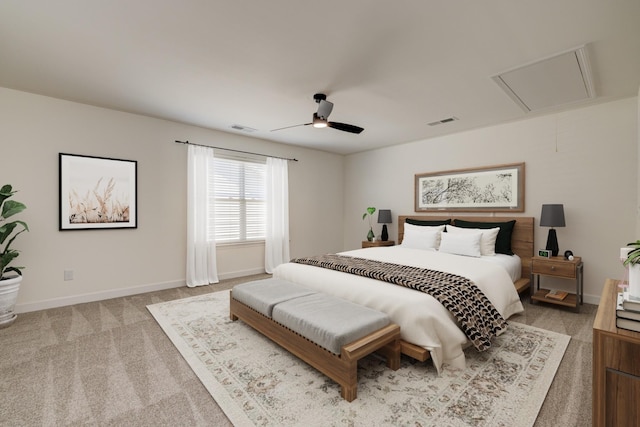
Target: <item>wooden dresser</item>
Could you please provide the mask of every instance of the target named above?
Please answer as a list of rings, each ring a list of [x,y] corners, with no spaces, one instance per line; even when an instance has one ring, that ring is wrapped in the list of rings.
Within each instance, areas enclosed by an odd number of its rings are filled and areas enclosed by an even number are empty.
[[[593,328],[593,426],[640,426],[640,333],[616,328],[616,306],[619,280],[607,279],[600,301]]]

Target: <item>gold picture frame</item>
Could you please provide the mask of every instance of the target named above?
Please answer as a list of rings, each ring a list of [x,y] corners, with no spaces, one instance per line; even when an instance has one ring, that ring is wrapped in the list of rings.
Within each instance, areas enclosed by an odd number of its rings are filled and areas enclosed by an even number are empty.
[[[476,212],[524,212],[524,196],[525,162],[486,167],[452,170],[430,173],[415,174],[415,212],[453,211]]]

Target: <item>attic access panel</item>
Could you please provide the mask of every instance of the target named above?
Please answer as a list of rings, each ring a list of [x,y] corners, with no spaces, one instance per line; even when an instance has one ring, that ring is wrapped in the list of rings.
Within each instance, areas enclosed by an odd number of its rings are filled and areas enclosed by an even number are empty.
[[[586,100],[596,97],[585,47],[583,46],[576,49],[520,67],[510,70],[491,78],[522,108],[528,112]]]

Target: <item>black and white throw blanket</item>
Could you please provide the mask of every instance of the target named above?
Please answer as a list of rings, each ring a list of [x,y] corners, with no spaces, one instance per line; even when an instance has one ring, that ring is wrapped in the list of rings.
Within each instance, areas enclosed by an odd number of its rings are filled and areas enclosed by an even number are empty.
[[[483,351],[491,347],[491,340],[505,329],[508,324],[480,289],[471,281],[464,277],[452,274],[428,269],[354,257],[330,254],[316,256],[297,258],[290,262],[315,266],[352,274],[383,281],[427,293],[433,297],[452,313],[457,320],[461,329],[477,350]]]

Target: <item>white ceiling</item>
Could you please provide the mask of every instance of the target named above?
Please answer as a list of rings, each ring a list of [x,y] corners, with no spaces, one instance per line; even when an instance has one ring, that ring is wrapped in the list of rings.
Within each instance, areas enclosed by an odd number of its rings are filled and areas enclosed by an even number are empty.
[[[249,136],[345,154],[453,133],[529,116],[490,77],[586,43],[597,97],[591,103],[638,95],[640,84],[640,0],[549,0],[527,1],[497,0],[404,1],[358,0],[208,0],[1,0],[0,5],[0,86],[232,132],[234,123],[256,129]],[[360,135],[306,126],[271,132],[275,128],[310,122],[317,107],[312,97],[315,92],[324,92],[335,105],[329,119],[365,127]],[[436,126],[427,124],[453,115],[460,120]],[[184,135],[167,135],[167,140],[184,139]]]

